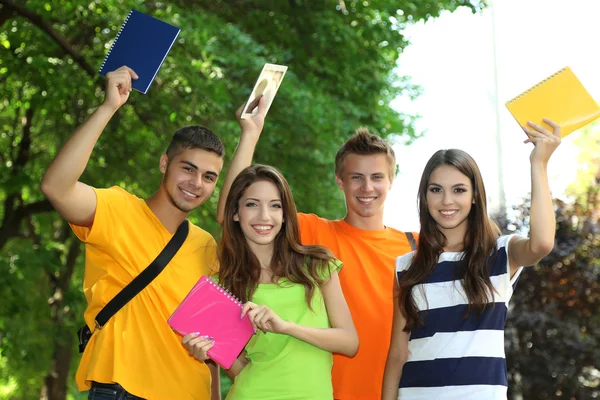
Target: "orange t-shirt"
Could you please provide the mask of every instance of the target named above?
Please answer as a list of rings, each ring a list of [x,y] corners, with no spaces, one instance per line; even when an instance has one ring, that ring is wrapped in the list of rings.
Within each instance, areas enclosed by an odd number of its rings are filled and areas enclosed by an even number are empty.
[[[181,343],[181,338],[170,329],[167,320],[200,277],[210,273],[215,264],[215,240],[209,233],[190,223],[189,234],[182,246],[162,272],[146,287],[112,317],[101,330],[94,333],[88,343],[77,370],[76,378],[78,390],[89,390],[92,381],[107,383],[118,383],[131,393],[142,398],[163,400],[168,399],[210,399],[211,376],[207,366],[191,357]],[[152,212],[143,200],[117,187],[107,189],[95,189],[97,200],[96,214],[92,228],[71,225],[79,239],[86,243],[84,290],[88,305],[84,315],[87,325],[93,330],[95,316],[116,294],[153,261],[173,236]]]
[[[321,218],[313,214],[298,214],[302,244],[318,244],[328,247],[344,265],[339,275],[342,288],[356,327],[360,342],[358,353],[352,358],[335,354],[332,375],[335,399],[343,399],[380,400],[383,377],[391,336],[393,313],[393,286],[395,282],[395,257],[411,251],[410,243],[404,233],[388,227],[383,230],[372,231],[355,228],[342,220],[332,221]]]

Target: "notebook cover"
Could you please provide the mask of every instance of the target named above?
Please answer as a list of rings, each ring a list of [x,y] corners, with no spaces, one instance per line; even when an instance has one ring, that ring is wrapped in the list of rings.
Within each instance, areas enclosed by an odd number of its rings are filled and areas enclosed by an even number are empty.
[[[180,32],[179,28],[135,10],[131,10],[128,16],[124,22],[101,67],[99,73],[104,76],[109,72],[125,65],[133,69],[138,74],[138,80],[132,80],[132,87],[145,94],[148,90],[177,37]]]
[[[524,126],[530,121],[551,128],[543,122],[543,118],[547,118],[557,123],[561,128],[561,136],[563,137],[588,124],[600,116],[600,108],[569,67],[565,67],[513,99],[507,102],[506,106],[520,126]]]
[[[168,322],[172,329],[183,336],[196,332],[214,338],[214,345],[208,352],[209,357],[225,369],[229,369],[254,333],[254,329],[248,317],[241,318],[242,304],[232,295],[208,277],[202,276],[170,318]]]

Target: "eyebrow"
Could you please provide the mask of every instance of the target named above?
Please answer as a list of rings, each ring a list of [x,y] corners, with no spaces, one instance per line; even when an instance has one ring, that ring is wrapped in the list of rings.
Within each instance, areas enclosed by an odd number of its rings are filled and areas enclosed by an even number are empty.
[[[186,160],[185,160],[180,161],[180,162],[189,166],[195,170],[197,171],[199,170],[198,166],[197,166],[191,162]],[[211,175],[215,177],[218,177],[218,173],[217,173],[213,171],[206,171],[206,174]]]
[[[361,176],[370,175],[368,176],[377,175],[383,175],[386,173],[382,171],[380,172],[374,172],[369,174],[365,174],[357,172],[349,172],[346,174],[351,175],[356,175]]]
[[[246,198],[246,201],[248,201],[248,200],[260,202],[260,199],[255,198],[251,198],[250,197]],[[274,200],[270,200],[270,202],[280,202],[283,200],[279,199],[272,199]]]
[[[468,187],[468,185],[463,183],[459,183],[452,186],[452,188],[461,187]],[[428,187],[429,186],[435,186],[442,187],[442,185],[435,183],[429,183]]]

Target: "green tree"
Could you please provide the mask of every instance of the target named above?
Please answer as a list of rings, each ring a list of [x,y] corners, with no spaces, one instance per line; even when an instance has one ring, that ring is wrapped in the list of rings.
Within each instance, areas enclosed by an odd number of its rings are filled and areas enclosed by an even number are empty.
[[[483,5],[475,0],[347,1],[202,1],[72,0],[0,0],[0,128],[0,163],[4,166],[0,181],[0,397],[62,399],[75,391],[72,377],[77,359],[74,333],[81,323],[84,301],[81,291],[83,272],[83,249],[38,189],[42,175],[63,142],[103,99],[103,79],[95,73],[129,9],[135,8],[183,28],[148,95],[133,94],[125,107],[114,117],[98,143],[82,180],[100,188],[118,184],[141,197],[147,197],[159,182],[158,159],[174,130],[185,124],[207,125],[222,137],[230,156],[237,140],[238,129],[233,117],[235,109],[247,96],[264,61],[287,64],[290,68],[267,119],[267,124],[255,160],[279,166],[291,182],[300,209],[334,218],[344,216],[344,206],[334,182],[332,161],[337,147],[361,124],[386,137],[392,135],[414,135],[411,116],[393,111],[388,103],[400,93],[418,94],[407,78],[395,77],[394,69],[397,57],[407,43],[401,32],[405,25],[465,5],[476,11]],[[214,216],[219,191],[191,217],[208,231],[219,232]]]

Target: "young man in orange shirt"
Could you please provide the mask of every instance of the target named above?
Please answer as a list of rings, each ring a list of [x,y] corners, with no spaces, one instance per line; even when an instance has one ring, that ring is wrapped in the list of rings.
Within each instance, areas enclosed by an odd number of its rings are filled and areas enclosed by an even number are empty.
[[[391,336],[393,305],[394,270],[396,257],[411,251],[411,244],[406,234],[384,225],[383,220],[384,202],[393,182],[396,166],[395,154],[389,143],[377,136],[369,133],[366,128],[360,128],[338,151],[335,162],[336,181],[340,189],[344,191],[347,211],[345,218],[341,220],[328,220],[313,214],[298,214],[303,244],[319,244],[330,248],[335,255],[344,265],[339,275],[343,291],[351,312],[360,342],[358,354],[353,358],[334,354],[333,379],[334,399],[380,400],[384,369]],[[242,169],[250,165],[261,131],[254,131],[250,134],[242,134],[224,183],[219,202],[217,219],[222,223],[225,200],[232,182]]]
[[[166,153],[161,156],[159,164],[163,177],[157,191],[147,199],[141,199],[118,187],[99,190],[79,181],[89,161],[93,148],[112,116],[128,99],[136,73],[125,66],[107,74],[105,100],[88,120],[80,126],[62,148],[44,175],[41,188],[61,216],[68,222],[79,239],[86,243],[86,259],[84,289],[88,307],[84,315],[87,325],[94,331],[84,351],[76,376],[78,390],[90,390],[88,399],[116,399],[125,398],[207,400],[220,398],[218,367],[200,363],[190,356],[181,343],[181,338],[170,329],[166,321],[198,279],[216,267],[215,240],[209,233],[190,223],[187,237],[179,250],[155,279],[122,308],[99,330],[94,329],[94,321],[99,311],[156,258],[191,211],[205,202],[212,193],[223,165],[224,147],[219,138],[207,128],[189,125],[176,131]],[[261,111],[256,118],[245,122],[241,130],[262,130]]]

